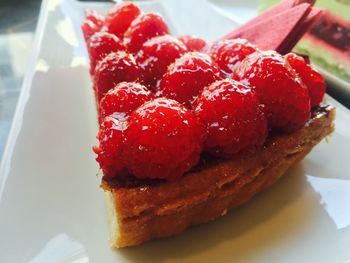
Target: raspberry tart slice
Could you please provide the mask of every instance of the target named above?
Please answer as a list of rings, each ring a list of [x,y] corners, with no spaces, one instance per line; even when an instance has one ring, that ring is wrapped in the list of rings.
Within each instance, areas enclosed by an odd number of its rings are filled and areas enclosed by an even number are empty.
[[[325,83],[321,75],[296,54],[290,53],[283,56],[275,51],[265,51],[243,39],[221,40],[210,43],[195,37],[184,36],[177,39],[169,35],[169,30],[162,17],[154,13],[142,13],[134,3],[123,2],[114,6],[105,18],[101,15],[94,27],[86,27],[90,22],[84,22],[83,27],[91,60],[91,71],[99,116],[98,144],[93,149],[103,174],[101,186],[105,192],[111,230],[110,241],[113,248],[137,245],[149,240],[176,235],[193,225],[204,223],[224,215],[229,210],[246,202],[257,194],[275,183],[292,165],[301,160],[325,137],[332,133],[334,126],[335,108],[322,102],[325,92]]]

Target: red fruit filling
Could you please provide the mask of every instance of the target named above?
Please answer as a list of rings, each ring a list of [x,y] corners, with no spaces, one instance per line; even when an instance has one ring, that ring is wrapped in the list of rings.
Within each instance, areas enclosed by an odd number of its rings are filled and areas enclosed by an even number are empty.
[[[322,101],[325,94],[326,89],[325,80],[318,71],[314,69],[308,64],[305,61],[302,57],[297,55],[293,53],[290,53],[285,56],[286,60],[289,64],[297,73],[300,77],[305,85],[307,86],[310,99],[311,106],[318,106]]]
[[[284,57],[273,51],[268,51],[264,52],[255,52],[244,59],[237,68],[234,73],[234,78],[251,87],[255,88],[261,102],[264,104],[268,120],[270,126],[285,131],[292,131],[301,128],[310,117],[310,100],[307,89],[295,72],[285,61]]]
[[[112,52],[123,50],[125,50],[125,48],[123,44],[118,37],[114,35],[107,32],[98,32],[91,36],[89,43],[88,41],[88,48],[90,60],[90,72],[93,76],[95,70],[96,64],[103,58],[107,55]]]
[[[145,102],[150,100],[154,97],[152,93],[144,86],[136,82],[121,82],[107,92],[101,100],[99,105],[100,115],[100,120],[103,120],[105,117],[115,113],[122,113],[128,115],[134,110],[140,106]]]
[[[105,17],[92,9],[87,11],[85,20],[81,27],[87,44],[91,63],[90,71],[93,76],[95,93],[99,106],[100,131],[98,135],[99,145],[93,148],[106,180],[116,177],[123,178],[128,172],[141,179],[157,179],[174,180],[178,179],[198,162],[202,150],[219,157],[228,158],[243,152],[253,152],[265,142],[268,132],[268,126],[283,131],[293,131],[302,127],[310,117],[310,107],[319,105],[325,95],[325,82],[321,75],[307,64],[304,59],[292,53],[283,56],[271,51],[260,51],[253,45],[243,39],[219,40],[208,46],[204,40],[193,36],[181,36],[177,39],[169,35],[169,29],[161,16],[154,13],[142,14],[139,8],[132,2],[123,2],[115,5]],[[139,81],[151,88],[156,87],[158,99],[154,99],[154,95]],[[130,53],[136,53],[136,59],[130,54],[125,52],[126,48]],[[196,52],[205,50],[208,54]],[[228,79],[223,80],[220,75]],[[193,108],[193,112],[186,108]]]
[[[110,179],[114,177],[123,177],[126,173],[124,166],[121,159],[121,154],[123,142],[123,132],[126,126],[126,120],[119,116],[107,116],[104,120],[100,127],[100,130],[96,138],[99,140],[99,146],[92,148],[97,155],[96,161],[99,163],[100,167],[103,172],[103,179]]]
[[[141,49],[143,43],[152,38],[156,36],[165,35],[169,33],[168,27],[163,19],[159,14],[153,13],[144,13],[146,14],[141,14],[133,21],[128,29],[124,35],[124,40],[127,47],[129,51],[134,53]]]
[[[179,36],[178,39],[186,46],[188,50],[192,52],[197,51],[202,51],[204,47],[206,47],[207,44],[206,44],[205,40],[202,39],[198,37],[186,35],[184,36]]]
[[[145,82],[151,87],[155,85],[157,81],[161,78],[166,71],[168,66],[187,51],[186,46],[181,42],[175,38],[169,35],[155,37],[145,42],[142,47],[137,56],[137,62],[139,66],[143,69],[145,78]]]
[[[125,1],[127,2],[121,2],[116,4],[111,8],[106,17],[105,24],[107,28],[107,31],[117,36],[122,39],[124,35],[124,34],[131,24],[132,22],[141,12],[137,5],[132,2],[131,2]]]
[[[267,120],[255,92],[251,89],[236,81],[227,79],[217,81],[205,88],[197,98],[193,106],[195,113],[206,128],[208,135],[204,145],[205,150],[216,156],[225,157],[229,157],[244,150],[254,150],[259,147],[264,143],[268,132],[267,125]]]
[[[198,162],[202,146],[203,136],[202,129],[194,114],[176,101],[164,98],[159,98],[154,100],[147,102],[132,113],[129,120],[129,125],[125,133],[125,143],[123,149],[123,155],[124,161],[129,171],[138,178],[143,179],[148,178],[153,179],[157,178],[160,179],[173,180],[178,179],[186,172]]]
[[[88,9],[87,9],[85,13],[85,19],[81,27],[84,37],[86,43],[88,43],[92,35],[100,30],[104,23],[105,18],[104,17],[103,15],[94,10]]]
[[[192,53],[187,53],[181,57],[175,60],[175,62],[169,66],[168,70],[164,75],[159,84],[158,91],[158,95],[167,97],[178,101],[189,107],[192,102],[204,87],[219,79],[219,70],[213,63],[211,59],[208,55],[196,52],[190,52]]]
[[[129,82],[138,81],[140,76],[140,69],[137,65],[133,56],[123,51],[119,51],[117,52],[113,52],[109,54],[100,61],[97,65],[95,69],[94,80],[94,88],[96,96],[98,101],[100,101],[104,94],[114,87],[114,86],[120,82],[125,81]]]
[[[257,47],[252,44],[250,44],[247,40],[243,39],[232,39],[230,40],[220,40],[212,44],[209,48],[208,52],[212,59],[216,63],[220,69],[224,77],[227,77],[231,75],[235,68],[244,58],[258,50]]]

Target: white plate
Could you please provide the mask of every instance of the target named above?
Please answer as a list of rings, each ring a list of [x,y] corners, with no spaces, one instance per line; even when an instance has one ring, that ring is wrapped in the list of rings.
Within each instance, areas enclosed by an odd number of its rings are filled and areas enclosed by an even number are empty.
[[[100,179],[94,175],[99,171],[90,147],[95,144],[97,128],[94,104],[85,56],[85,48],[80,41],[82,36],[78,29],[85,4],[69,1],[49,0],[43,2],[36,38],[31,69],[26,76],[10,137],[1,167],[0,180],[0,263],[95,262],[318,262],[348,262],[350,258],[350,176],[349,172],[350,138],[350,112],[334,100],[328,98],[337,108],[336,130],[328,143],[323,142],[302,162],[293,168],[276,185],[247,204],[215,222],[196,227],[177,237],[151,242],[138,247],[112,251],[109,247],[106,214],[102,190],[98,187]],[[176,2],[166,1],[166,6],[144,2],[141,6],[146,10],[155,10],[165,13],[174,30],[216,38],[233,27],[232,22],[202,1],[185,8],[186,0]],[[107,4],[90,4],[90,6],[106,9]]]

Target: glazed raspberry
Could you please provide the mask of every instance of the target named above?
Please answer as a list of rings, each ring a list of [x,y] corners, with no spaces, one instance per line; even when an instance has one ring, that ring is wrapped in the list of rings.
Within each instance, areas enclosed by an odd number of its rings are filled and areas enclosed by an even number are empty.
[[[208,52],[212,59],[217,64],[221,71],[224,77],[227,77],[231,75],[235,67],[248,55],[257,51],[257,47],[251,44],[245,39],[231,39],[229,40],[220,40],[212,44],[209,48]]]
[[[187,49],[184,44],[175,38],[169,35],[155,37],[145,42],[142,47],[137,56],[137,62],[139,66],[143,69],[146,80],[150,87],[154,86],[156,83],[163,75],[166,71],[168,66],[187,51]]]
[[[194,114],[176,101],[164,98],[159,98],[154,100],[147,102],[131,114],[129,121],[129,125],[125,133],[125,141],[123,155],[124,161],[128,169],[137,177],[141,179],[147,178],[152,179],[156,178],[170,180],[175,180],[179,178],[198,162],[202,146],[203,136],[202,129]]]
[[[105,18],[104,17],[103,15],[94,10],[88,9],[87,9],[85,13],[85,19],[81,27],[84,37],[86,43],[88,43],[92,35],[100,30],[104,23]]]
[[[229,157],[242,151],[254,150],[263,144],[267,135],[267,120],[255,92],[246,86],[234,80],[227,79],[217,81],[205,88],[197,98],[193,106],[195,113],[206,128],[208,136],[205,142],[205,150],[216,156],[223,157]]]
[[[178,101],[189,107],[192,102],[202,89],[218,79],[219,79],[219,69],[213,64],[211,59],[208,55],[196,52],[186,53],[186,54],[179,58],[172,64],[171,64],[161,80],[158,89],[158,94]]]
[[[140,106],[145,102],[150,100],[153,98],[153,94],[144,86],[136,82],[122,82],[117,84],[114,88],[108,91],[100,101],[100,119],[105,119],[103,118],[117,112],[118,113],[130,114],[134,110]]]
[[[122,116],[107,116],[104,120],[100,127],[100,130],[97,137],[99,141],[99,146],[92,148],[97,155],[96,161],[99,163],[100,167],[104,174],[103,179],[107,180],[117,176],[121,177],[125,175],[125,169],[121,159],[121,155],[123,140],[123,132],[127,124],[127,120]]]
[[[169,33],[168,27],[161,16],[155,13],[146,13],[140,15],[133,21],[128,29],[125,33],[124,37],[125,43],[128,48],[130,52],[136,52],[141,49],[143,43],[155,36],[165,35]]]
[[[178,39],[186,46],[188,50],[193,52],[194,51],[202,51],[203,48],[207,45],[205,41],[205,40],[202,39],[198,37],[186,35],[184,36],[179,36]]]
[[[258,95],[260,100],[265,106],[269,125],[284,131],[292,131],[301,128],[310,117],[310,101],[306,87],[292,69],[285,61],[283,57],[277,53],[272,51],[267,51],[263,52],[256,52],[248,56],[237,68],[234,73],[234,78],[256,89]]]
[[[125,50],[124,46],[118,37],[112,34],[105,32],[97,32],[91,37],[89,42],[88,44],[88,48],[90,60],[90,72],[93,76],[97,62],[107,55],[112,52],[123,50]]]
[[[302,80],[306,86],[307,86],[310,98],[311,106],[318,106],[322,101],[325,94],[326,88],[325,81],[321,74],[306,63],[302,57],[297,55],[293,53],[288,53],[285,57],[290,66],[295,70]]]
[[[107,28],[108,32],[109,32],[116,35],[117,36],[122,39],[124,35],[124,34],[131,24],[134,19],[140,14],[140,10],[137,6],[137,5],[132,2],[124,1],[126,2],[121,2],[116,4],[111,8],[106,17],[105,24]]]
[[[95,92],[97,96],[97,100],[100,101],[104,94],[114,87],[118,83],[124,81],[131,82],[139,80],[140,74],[140,69],[137,65],[133,56],[123,51],[119,51],[117,52],[113,52],[109,54],[100,61],[97,65],[95,69],[94,80],[94,86]]]

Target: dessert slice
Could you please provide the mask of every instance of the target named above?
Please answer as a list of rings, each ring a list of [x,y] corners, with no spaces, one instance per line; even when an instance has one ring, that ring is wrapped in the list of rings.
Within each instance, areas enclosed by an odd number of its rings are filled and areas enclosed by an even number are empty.
[[[125,133],[124,152],[125,163],[132,169],[134,175],[104,177],[102,184],[106,194],[111,230],[111,245],[116,248],[135,245],[151,239],[175,235],[194,225],[207,222],[225,214],[229,210],[247,201],[255,195],[274,183],[283,175],[290,166],[302,159],[316,144],[333,131],[334,107],[327,105],[319,105],[325,91],[318,88],[309,90],[309,96],[305,97],[305,88],[286,75],[294,72],[280,63],[285,60],[275,52],[256,52],[247,56],[235,70],[235,78],[247,83],[254,84],[266,93],[275,92],[273,88],[278,88],[279,94],[274,93],[267,98],[262,112],[256,99],[255,92],[234,80],[219,80],[203,89],[193,104],[193,111],[207,126],[204,151],[211,154],[202,154],[200,162],[184,175],[175,174],[180,170],[184,173],[187,166],[179,166],[169,175],[168,165],[159,161],[161,154],[153,148],[167,148],[168,144],[162,137],[162,143],[142,144],[144,140],[150,141],[152,136],[159,139],[158,135],[166,125],[183,134],[180,126],[168,125],[155,114],[162,112],[169,120],[171,115],[167,115],[166,110],[148,106],[155,101],[146,103],[131,114],[128,129]],[[309,75],[311,69],[297,56],[290,54],[285,59],[312,88],[314,84],[304,77]],[[171,137],[170,141],[180,145],[187,145],[186,149],[197,149],[193,144],[200,135],[195,135],[198,128],[189,119],[182,119],[190,125],[193,133],[188,141],[178,137]],[[172,156],[171,164],[177,164],[178,160],[186,159],[181,163],[196,162],[183,156],[181,152],[169,152],[176,147],[172,144],[163,154]],[[141,131],[135,132],[135,123],[150,130],[147,139]],[[266,120],[276,129],[266,138]],[[150,172],[149,162],[163,166],[164,170],[152,167]],[[136,144],[134,136],[130,145],[130,129],[139,139]],[[138,145],[147,152],[129,150]],[[310,114],[310,96],[313,98],[314,107]],[[151,158],[149,152],[158,152],[157,158]],[[295,104],[297,108],[284,107],[291,103]],[[141,116],[145,116],[151,107],[152,111],[144,120]],[[152,123],[157,123],[153,128],[157,133],[157,137],[151,127]],[[156,180],[149,178],[161,178],[172,181]],[[177,103],[173,103],[170,108],[174,109]],[[277,73],[282,72],[285,80]],[[289,85],[281,88],[282,83]],[[283,97],[282,104],[277,104]],[[256,73],[253,77],[250,70]],[[187,110],[187,118],[191,116]],[[291,92],[296,92],[295,98]],[[264,96],[259,97],[264,102]],[[171,123],[178,122],[172,119]],[[280,92],[284,89],[286,93]]]
[[[102,185],[105,190],[110,229],[110,241],[112,247],[117,248],[140,244],[151,239],[170,236],[180,233],[190,226],[207,222],[221,216],[225,215],[227,211],[246,202],[259,192],[272,185],[294,164],[304,158],[323,138],[332,133],[334,127],[333,122],[335,115],[335,109],[331,106],[323,105],[313,110],[311,119],[298,131],[287,134],[277,134],[270,137],[262,148],[253,155],[245,157],[243,156],[229,160],[203,159],[200,164],[178,181],[168,182],[158,182],[133,179],[122,181],[117,178],[110,180],[103,180]]]
[[[111,245],[116,248],[136,245],[151,239],[175,235],[193,225],[203,223],[225,214],[228,210],[245,202],[264,189],[276,182],[292,164],[300,160],[321,140],[333,131],[334,107],[320,104],[326,91],[323,77],[305,62],[303,58],[293,54],[282,55],[274,51],[263,51],[246,40],[239,39],[221,40],[209,44],[197,38],[189,37],[177,39],[168,35],[170,30],[159,14],[138,12],[134,3],[125,2],[116,5],[106,17],[100,16],[103,26],[95,23],[95,17],[88,16],[82,27],[87,43],[91,61],[91,72],[98,109],[100,130],[97,137],[99,144],[93,148],[103,174],[101,186],[105,190],[111,228]],[[297,16],[307,18],[310,10],[308,5],[298,5],[299,1],[293,1],[297,6]],[[281,45],[288,51],[291,41],[286,45],[279,39]]]

